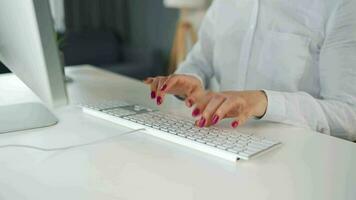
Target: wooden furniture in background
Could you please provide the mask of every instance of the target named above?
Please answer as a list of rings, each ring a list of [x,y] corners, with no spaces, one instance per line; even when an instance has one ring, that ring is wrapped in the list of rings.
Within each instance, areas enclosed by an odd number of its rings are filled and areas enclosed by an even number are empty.
[[[188,12],[183,10],[181,12],[181,19],[178,21],[176,31],[172,48],[168,72],[170,74],[174,72],[177,68],[180,63],[184,60],[189,50],[188,51],[187,43],[195,44],[197,40],[197,34],[192,24],[192,23],[187,20],[184,14]]]
[[[164,5],[168,8],[174,8],[180,10],[180,17],[177,24],[176,31],[172,48],[169,66],[168,69],[168,73],[170,74],[174,72],[182,61],[184,60],[188,52],[197,40],[197,35],[192,22],[196,21],[190,17],[200,10],[204,10],[207,6],[207,0],[164,0]]]

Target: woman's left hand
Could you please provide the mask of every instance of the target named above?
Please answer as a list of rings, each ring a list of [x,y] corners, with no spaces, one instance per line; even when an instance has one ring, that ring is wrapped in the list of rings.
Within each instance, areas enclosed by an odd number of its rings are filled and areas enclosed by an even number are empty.
[[[268,102],[266,94],[262,91],[228,91],[224,92],[208,92],[201,96],[195,99],[189,99],[195,104],[195,108],[192,114],[194,117],[201,116],[199,120],[196,121],[196,125],[200,127],[204,127],[216,124],[221,120],[225,118],[233,118],[231,125],[234,129],[235,128],[240,125],[245,123],[249,118],[254,117],[263,117],[266,111]]]

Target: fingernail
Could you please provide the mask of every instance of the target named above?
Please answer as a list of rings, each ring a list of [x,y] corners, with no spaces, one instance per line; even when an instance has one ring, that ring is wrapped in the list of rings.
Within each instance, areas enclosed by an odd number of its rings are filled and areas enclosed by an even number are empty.
[[[237,128],[239,125],[239,121],[233,121],[231,124],[231,125],[233,128]]]
[[[157,92],[153,91],[151,93],[151,99],[155,99],[156,97],[156,93]]]
[[[198,126],[201,128],[205,126],[206,120],[206,119],[202,117],[199,121]]]
[[[212,119],[212,123],[213,125],[217,124],[219,120],[219,116],[215,115],[214,115]]]
[[[160,90],[163,91],[167,88],[167,85],[166,84],[162,86]]]
[[[162,103],[162,97],[158,96],[156,100],[157,104],[157,105],[161,105]]]
[[[192,116],[195,117],[199,115],[200,114],[200,110],[197,108],[195,108],[192,113]]]

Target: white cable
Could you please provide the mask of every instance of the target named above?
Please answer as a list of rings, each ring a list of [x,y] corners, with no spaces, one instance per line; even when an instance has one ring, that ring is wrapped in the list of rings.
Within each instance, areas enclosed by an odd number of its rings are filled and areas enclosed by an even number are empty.
[[[50,152],[53,151],[61,151],[68,150],[85,146],[93,145],[96,144],[113,139],[114,138],[119,137],[130,134],[140,131],[145,130],[143,127],[142,129],[138,129],[126,132],[119,135],[117,135],[110,137],[102,139],[87,143],[76,145],[72,145],[63,147],[53,148],[47,148],[35,146],[20,144],[14,144],[4,145],[0,146],[0,149],[7,148],[25,148],[34,150]]]

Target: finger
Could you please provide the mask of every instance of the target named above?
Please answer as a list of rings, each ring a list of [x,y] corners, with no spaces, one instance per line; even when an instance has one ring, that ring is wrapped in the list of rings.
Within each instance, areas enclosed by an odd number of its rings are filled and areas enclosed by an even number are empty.
[[[156,95],[155,91],[152,90],[152,83],[154,82],[155,78],[151,77],[146,78],[143,82],[146,83],[144,84],[150,85],[151,91],[150,95],[151,99],[155,99]]]
[[[167,76],[169,77],[161,77],[158,83],[157,88],[157,97],[160,96],[163,100],[163,98],[165,94],[164,93],[166,92],[164,92],[167,88],[167,83],[171,78],[171,76]]]
[[[192,113],[192,116],[195,117],[199,116],[205,108],[209,101],[212,95],[210,92],[206,92],[205,94],[200,96],[201,97],[195,97],[195,106]],[[193,98],[191,97],[190,97],[191,99]]]
[[[156,90],[156,101],[157,105],[161,105],[163,102],[165,94],[161,92],[161,89],[163,85],[167,79],[169,77],[160,77],[157,83]]]
[[[216,110],[223,104],[226,99],[223,95],[214,95],[208,103],[204,110],[203,109],[202,117],[207,120],[205,126],[209,126],[213,124],[217,124],[220,119],[221,118],[217,115],[215,115]]]
[[[147,78],[143,80],[145,81],[142,81],[146,84],[151,84],[153,82],[154,78],[150,77]]]
[[[194,106],[198,102],[200,98],[204,98],[204,95],[198,95],[194,94],[190,96],[188,96],[185,98],[185,102],[186,106],[190,108]]]
[[[202,101],[198,99],[201,99],[206,98],[207,92],[203,90],[199,90],[197,89],[193,91],[188,95],[187,96],[185,101],[187,106],[190,107],[191,107],[197,103],[197,102],[201,102]]]
[[[185,101],[185,105],[190,108],[194,105],[194,103],[192,99],[188,98],[186,98]]]
[[[151,99],[156,99],[157,93],[156,94],[156,90],[158,83],[159,79],[158,78],[154,78],[150,85],[151,95]]]
[[[192,87],[190,82],[187,80],[185,76],[179,75],[170,75],[162,85],[160,89],[160,93],[162,94],[166,94],[168,93],[176,95],[183,96],[187,97],[190,92]]]
[[[248,112],[244,112],[240,114],[235,118],[234,119],[231,123],[231,127],[234,128],[236,128],[246,123],[249,118],[250,114],[249,116]]]
[[[239,112],[241,105],[238,101],[227,98],[220,106],[220,107],[216,109],[214,116],[218,117],[219,119],[220,120],[221,120],[228,117],[233,116],[237,116]],[[236,115],[231,115],[231,113],[235,114]]]
[[[203,96],[197,99],[195,106],[194,110],[193,108],[192,116],[195,117],[201,116],[199,120],[196,121],[196,125],[200,127],[204,127],[207,123],[207,119],[206,119],[202,116],[201,115],[205,109],[212,98],[213,97],[213,93],[211,92],[207,92],[206,95]]]
[[[179,76],[172,75],[168,77],[167,78],[163,84],[162,85],[160,89],[161,92],[164,93],[168,92],[173,88],[174,88],[181,77]]]

